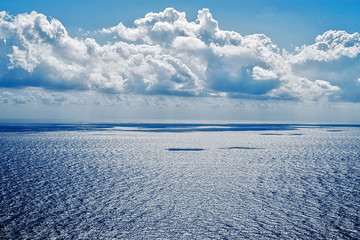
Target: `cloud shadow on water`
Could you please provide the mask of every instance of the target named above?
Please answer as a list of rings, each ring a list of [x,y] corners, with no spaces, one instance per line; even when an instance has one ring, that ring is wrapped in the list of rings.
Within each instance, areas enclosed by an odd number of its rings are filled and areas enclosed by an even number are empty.
[[[206,149],[200,148],[169,148],[166,150],[171,151],[203,151]]]
[[[273,136],[271,135],[277,136],[281,136],[285,134],[277,133],[263,133],[259,135],[266,135]]]
[[[220,149],[235,150],[251,150],[262,149],[264,148],[249,147],[228,147],[224,148],[220,148]]]

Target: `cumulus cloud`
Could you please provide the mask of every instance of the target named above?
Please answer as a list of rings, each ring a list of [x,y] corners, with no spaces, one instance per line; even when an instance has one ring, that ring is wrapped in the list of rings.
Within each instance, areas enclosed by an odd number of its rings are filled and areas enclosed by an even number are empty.
[[[290,62],[295,63],[302,63],[313,60],[314,61],[323,61],[328,62],[332,61],[337,60],[343,57],[354,58],[358,56],[360,49],[360,37],[359,33],[349,34],[344,31],[335,31],[331,30],[326,32],[322,35],[317,36],[313,45],[306,46],[306,45],[296,49],[298,53],[294,55],[290,58]]]
[[[359,102],[360,98],[359,94],[360,86],[357,80],[360,73],[360,37],[359,33],[350,34],[344,31],[335,31],[331,30],[317,37],[314,44],[297,48],[297,52],[291,55],[287,56],[287,60],[291,65],[294,74],[303,76],[311,80],[322,79],[338,87],[341,92],[341,100],[346,101],[352,101]]]
[[[36,103],[36,97],[35,97],[31,95],[27,95],[9,92],[10,91],[4,91],[0,93],[0,103],[5,104],[32,104]]]
[[[243,36],[237,32],[221,30],[208,9],[199,10],[197,20],[189,23],[184,12],[179,12],[172,8],[167,8],[163,12],[146,14],[144,18],[136,19],[133,27],[126,27],[122,22],[116,26],[102,29],[100,33],[112,40],[102,45],[94,38],[79,39],[70,36],[64,26],[57,19],[49,19],[45,15],[35,12],[27,13],[11,16],[4,12],[0,12],[0,87],[38,87],[46,89],[109,92],[113,93],[157,95],[236,97],[238,98],[311,100],[332,99],[351,101],[360,101],[358,96],[360,68],[359,59],[360,44],[358,33],[350,34],[343,31],[329,31],[317,37],[314,44],[299,47],[292,53],[282,50],[266,36],[262,34]]]

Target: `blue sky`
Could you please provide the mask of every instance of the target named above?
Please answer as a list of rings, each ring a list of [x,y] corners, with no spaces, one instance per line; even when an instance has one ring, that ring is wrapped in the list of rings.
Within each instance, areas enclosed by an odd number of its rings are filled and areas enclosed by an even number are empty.
[[[35,0],[31,1],[21,0],[2,0],[0,4],[0,10],[4,10],[14,15],[26,12],[36,11],[60,20],[64,26],[74,32],[80,27],[90,31],[112,26],[121,22],[130,27],[134,20],[142,17],[149,12],[159,12],[168,7],[173,7],[179,11],[185,11],[189,20],[195,20],[197,16],[197,11],[203,8],[209,8],[215,19],[217,19],[222,29],[236,31],[244,35],[258,33],[263,33],[270,37],[279,46],[287,48],[292,44],[297,46],[312,43],[316,35],[321,34],[330,29],[343,30],[350,32],[359,31],[360,27],[359,16],[360,2],[356,0],[280,0],[273,1],[265,0],[253,0],[249,1],[235,0],[204,0],[192,1],[184,0],[180,1],[158,0],[150,1],[136,0],[130,1],[108,0],[103,1],[93,0],[69,0],[57,1]]]
[[[306,1],[268,1],[264,0],[244,1],[130,1],[13,1],[3,0],[0,4],[0,11],[5,11],[0,16],[0,102],[1,118],[40,119],[55,119],[72,121],[165,120],[299,121],[314,122],[358,122],[360,109],[360,39],[358,34],[360,27],[360,1]]]

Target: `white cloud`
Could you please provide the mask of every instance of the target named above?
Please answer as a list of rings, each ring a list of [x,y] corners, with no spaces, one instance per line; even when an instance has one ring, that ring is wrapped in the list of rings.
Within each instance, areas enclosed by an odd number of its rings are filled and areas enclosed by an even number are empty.
[[[353,58],[357,57],[360,52],[360,37],[359,33],[349,34],[344,31],[337,31],[331,30],[326,32],[322,35],[317,36],[314,44],[309,46],[305,45],[297,49],[297,53],[289,57],[289,62],[296,64],[303,63],[307,61],[323,61],[328,62],[332,61],[337,60],[343,57]]]
[[[264,69],[258,66],[255,66],[252,71],[252,76],[254,80],[266,80],[277,79],[278,77],[279,76],[275,73],[269,70]]]
[[[13,16],[0,12],[0,69],[4,70],[0,75],[0,86],[5,87],[26,87],[33,86],[52,89],[60,89],[93,90],[102,92],[148,94],[198,96],[235,96],[239,97],[311,100],[327,99],[329,97],[333,99],[342,92],[344,100],[347,92],[357,87],[360,67],[338,70],[331,75],[326,72],[332,66],[312,65],[313,62],[332,64],[338,61],[348,60],[355,63],[359,62],[360,41],[358,33],[350,34],[343,31],[329,31],[317,37],[314,44],[298,48],[294,54],[279,49],[269,38],[262,34],[243,36],[237,32],[221,30],[208,9],[199,10],[197,21],[188,22],[184,13],[168,7],[163,12],[146,14],[144,18],[137,19],[134,23],[134,27],[129,28],[120,23],[116,26],[101,30],[101,34],[118,37],[105,44],[101,44],[93,38],[80,39],[69,36],[64,26],[57,19],[49,19],[43,15],[35,12]]]
[[[172,47],[176,49],[187,50],[197,50],[206,49],[206,44],[199,39],[194,37],[190,37],[178,36],[180,37],[176,37],[172,44]]]

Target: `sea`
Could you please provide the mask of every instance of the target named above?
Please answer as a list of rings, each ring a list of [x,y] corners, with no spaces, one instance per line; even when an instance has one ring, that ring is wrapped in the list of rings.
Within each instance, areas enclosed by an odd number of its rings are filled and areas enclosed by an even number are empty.
[[[203,123],[165,123],[43,124],[10,124],[0,123],[0,239],[360,239],[360,125],[266,124],[223,123],[219,124]]]

